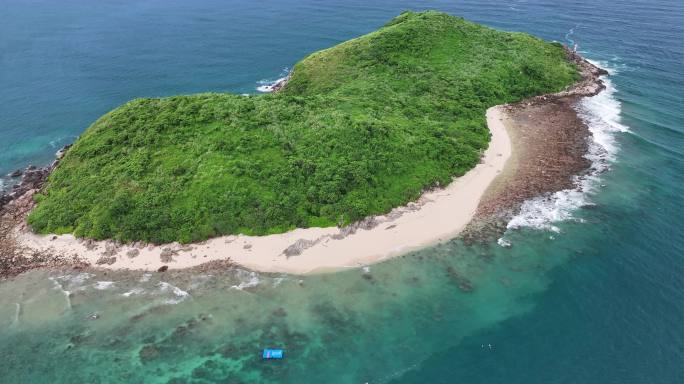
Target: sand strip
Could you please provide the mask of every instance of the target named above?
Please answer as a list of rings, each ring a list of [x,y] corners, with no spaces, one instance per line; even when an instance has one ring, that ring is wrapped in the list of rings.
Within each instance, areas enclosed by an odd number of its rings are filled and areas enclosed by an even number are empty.
[[[600,77],[608,73],[589,63],[574,52],[567,50],[568,59],[579,67],[582,79],[562,92],[537,96],[511,105],[490,108],[487,112],[487,122],[492,134],[491,142],[480,164],[445,188],[426,193],[417,201],[395,209],[386,215],[371,217],[344,228],[320,228],[298,229],[287,233],[262,237],[242,236],[226,236],[191,245],[170,244],[155,246],[138,244],[121,245],[114,242],[77,239],[70,235],[36,235],[27,227],[26,216],[35,205],[32,195],[43,187],[46,176],[59,160],[44,169],[26,169],[18,189],[0,197],[0,278],[12,276],[33,268],[69,265],[77,269],[89,265],[111,269],[161,270],[196,267],[213,269],[238,264],[254,270],[300,274],[333,271],[359,267],[451,239],[460,233],[466,242],[501,232],[512,215],[527,198],[566,188],[574,175],[585,167],[586,138],[590,133],[573,108],[578,99],[595,95],[605,88]]]
[[[227,260],[256,271],[302,274],[335,271],[374,263],[455,237],[473,218],[481,198],[491,183],[503,169],[511,153],[511,142],[503,122],[501,107],[492,107],[487,112],[487,121],[491,134],[491,140],[480,164],[444,188],[424,193],[418,201],[396,208],[386,215],[372,217],[351,228],[317,228],[297,229],[286,233],[266,236],[223,236],[200,243],[187,245],[173,244],[152,246],[118,245],[110,241],[95,242],[79,240],[70,235],[37,235],[26,229],[17,229],[16,239],[22,246],[35,251],[54,253],[66,256],[75,256],[84,261],[104,268],[123,269],[156,270],[163,266],[173,269],[193,267],[210,261]]]

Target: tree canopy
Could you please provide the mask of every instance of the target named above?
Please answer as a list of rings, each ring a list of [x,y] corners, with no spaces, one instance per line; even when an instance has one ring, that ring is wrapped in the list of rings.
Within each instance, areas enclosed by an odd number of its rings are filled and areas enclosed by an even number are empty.
[[[567,61],[562,47],[523,33],[501,32],[440,12],[403,13],[376,31],[312,54],[294,66],[289,83],[278,93],[246,96],[214,93],[133,100],[104,115],[85,131],[53,171],[28,221],[38,233],[73,233],[77,236],[125,241],[190,242],[226,234],[273,234],[299,227],[344,225],[370,215],[383,213],[417,198],[425,188],[447,183],[476,165],[490,138],[484,111],[492,106],[563,89],[578,79],[577,69]]]

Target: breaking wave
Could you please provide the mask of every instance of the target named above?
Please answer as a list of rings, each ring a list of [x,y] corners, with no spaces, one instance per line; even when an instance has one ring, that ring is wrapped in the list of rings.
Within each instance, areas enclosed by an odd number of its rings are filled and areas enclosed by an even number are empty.
[[[139,287],[135,287],[122,294],[122,296],[127,297],[129,297],[143,294],[145,291],[143,288]]]
[[[58,282],[57,279],[50,277],[49,280],[53,282],[54,288],[55,290],[59,291],[64,295],[66,307],[68,309],[72,309],[71,296],[71,292],[68,290],[64,289],[63,285]]]
[[[63,147],[67,144],[72,143],[76,138],[77,140],[78,136],[72,135],[67,135],[69,136],[65,136],[59,137],[49,142],[49,146],[54,149],[59,149]]]
[[[236,272],[236,277],[239,282],[237,285],[231,285],[230,288],[232,289],[243,290],[246,288],[250,288],[255,287],[260,284],[260,280],[259,276],[256,272],[237,269]]]
[[[97,281],[93,286],[94,289],[99,290],[105,290],[114,287],[115,282],[109,281]]]
[[[164,301],[165,304],[177,304],[189,298],[190,298],[190,294],[187,292],[173,285],[166,282],[160,281],[158,285],[160,291],[163,292],[171,291],[175,297]]]
[[[269,93],[274,90],[274,86],[286,80],[290,72],[289,68],[284,68],[280,75],[276,80],[268,79],[264,79],[257,82],[258,86],[256,88],[257,91],[264,93]]]
[[[585,156],[591,163],[590,168],[586,174],[574,176],[574,188],[564,190],[534,198],[526,201],[522,204],[520,212],[507,225],[507,229],[515,229],[525,227],[556,232],[561,231],[554,223],[574,219],[573,214],[578,208],[592,204],[591,195],[600,184],[600,175],[607,170],[614,161],[619,148],[616,142],[616,132],[629,132],[629,128],[621,123],[621,103],[616,97],[616,90],[610,79],[603,77],[607,89],[595,96],[583,98],[575,107],[579,117],[586,123],[591,134],[588,152]],[[592,63],[606,69],[611,75],[617,72],[615,68],[602,63]]]

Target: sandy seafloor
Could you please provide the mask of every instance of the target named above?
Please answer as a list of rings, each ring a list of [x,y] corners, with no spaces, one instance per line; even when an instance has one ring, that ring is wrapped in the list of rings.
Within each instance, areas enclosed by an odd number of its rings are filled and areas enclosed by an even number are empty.
[[[254,273],[238,268],[164,273],[97,271],[65,269],[35,270],[0,284],[0,372],[4,382],[110,382],[209,383],[213,382],[468,383],[612,383],[674,383],[684,381],[682,325],[684,297],[681,224],[684,164],[684,116],[680,113],[682,76],[684,10],[677,2],[566,3],[492,2],[429,3],[415,2],[338,3],[282,2],[269,12],[239,1],[230,10],[210,12],[217,4],[202,0],[192,5],[146,3],[133,10],[117,2],[87,9],[82,2],[35,7],[13,4],[0,14],[0,41],[11,60],[0,61],[7,91],[1,94],[2,166],[10,169],[53,157],[49,141],[78,134],[90,121],[120,102],[141,95],[153,96],[208,90],[254,91],[256,78],[274,77],[305,53],[371,30],[404,8],[437,7],[498,28],[528,31],[547,39],[578,40],[584,55],[613,70],[608,91],[578,106],[594,137],[589,158],[599,172],[576,181],[583,189],[571,188],[554,195],[530,200],[500,239],[466,245],[457,239],[365,268],[333,274],[299,277],[281,274]],[[264,346],[286,347],[286,360],[266,363],[258,355]],[[265,31],[239,43],[240,30],[256,26]],[[196,44],[177,44],[190,31],[197,33]],[[159,29],[165,31],[156,39],[138,38]],[[185,57],[202,59],[203,64],[185,62]],[[40,27],[24,34],[26,23]],[[222,54],[206,55],[208,45]],[[159,72],[160,57],[170,63]],[[236,57],[232,63],[221,62],[220,57]],[[34,98],[25,108],[22,97]],[[127,76],[111,76],[125,68]]]

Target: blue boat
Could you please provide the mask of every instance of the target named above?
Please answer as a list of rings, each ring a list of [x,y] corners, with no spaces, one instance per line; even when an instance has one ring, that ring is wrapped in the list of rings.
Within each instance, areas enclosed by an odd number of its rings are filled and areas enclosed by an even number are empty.
[[[284,356],[284,350],[282,349],[270,349],[268,348],[263,350],[263,354],[262,355],[263,359],[282,359]]]

